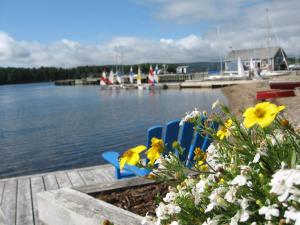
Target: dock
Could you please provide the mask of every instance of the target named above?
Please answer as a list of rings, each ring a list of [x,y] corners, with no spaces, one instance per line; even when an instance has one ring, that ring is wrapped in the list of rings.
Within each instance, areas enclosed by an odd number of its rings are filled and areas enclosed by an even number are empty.
[[[203,81],[187,80],[189,81],[182,82],[180,85],[181,88],[219,88],[227,86],[242,84],[256,83],[263,82],[262,80],[241,80],[223,81]]]
[[[0,182],[0,206],[6,220],[7,225],[42,225],[39,220],[37,207],[36,194],[40,192],[52,190],[67,187],[78,187],[86,185],[90,185],[107,182],[115,181],[114,174],[114,168],[109,164],[103,165],[69,170],[53,172],[28,176],[24,176],[1,179]]]

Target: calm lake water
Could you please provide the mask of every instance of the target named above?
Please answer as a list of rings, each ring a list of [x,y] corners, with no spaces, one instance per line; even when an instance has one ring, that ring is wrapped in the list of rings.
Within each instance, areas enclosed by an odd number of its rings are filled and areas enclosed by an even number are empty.
[[[102,152],[110,150],[123,151],[138,144],[145,144],[146,138],[146,131],[150,126],[164,124],[171,120],[183,117],[186,111],[190,111],[197,107],[202,110],[209,111],[213,102],[217,99],[227,102],[220,89],[196,89],[143,91],[139,90],[122,90],[100,91],[98,86],[55,86],[51,82],[41,84],[31,84],[4,86],[0,86],[0,178],[6,177],[96,165],[105,163],[101,157]]]

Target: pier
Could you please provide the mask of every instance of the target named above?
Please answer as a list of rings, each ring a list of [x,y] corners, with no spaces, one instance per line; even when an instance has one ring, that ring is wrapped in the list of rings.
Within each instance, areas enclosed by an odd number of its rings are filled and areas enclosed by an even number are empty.
[[[37,207],[36,194],[40,192],[53,190],[66,187],[77,187],[113,181],[115,180],[114,175],[114,170],[112,166],[106,164],[98,166],[90,167],[61,171],[33,175],[1,179],[0,182],[0,206],[6,220],[7,225],[42,225],[39,220]]]

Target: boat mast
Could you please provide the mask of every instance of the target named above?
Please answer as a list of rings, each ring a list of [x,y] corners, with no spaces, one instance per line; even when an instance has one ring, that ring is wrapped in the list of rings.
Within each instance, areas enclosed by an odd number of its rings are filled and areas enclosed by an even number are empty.
[[[217,29],[218,43],[219,41],[218,47],[219,45],[219,53],[220,67],[220,73],[222,76],[223,72],[222,63],[223,59],[222,61],[221,47],[220,32],[220,28],[218,25]]]
[[[271,40],[270,27],[269,12],[268,8],[266,8],[267,26],[267,45],[268,61],[268,66],[270,63],[270,44]],[[273,65],[272,66],[273,68]]]

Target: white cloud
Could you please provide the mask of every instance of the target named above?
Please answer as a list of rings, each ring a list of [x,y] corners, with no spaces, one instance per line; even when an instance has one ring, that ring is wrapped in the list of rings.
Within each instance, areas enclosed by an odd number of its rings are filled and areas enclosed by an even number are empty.
[[[228,52],[231,45],[234,49],[244,48],[266,47],[267,33],[267,19],[266,8],[269,8],[270,23],[273,27],[273,45],[281,45],[286,51],[289,56],[300,55],[300,27],[298,23],[300,16],[298,12],[300,1],[296,0],[282,1],[277,0],[269,1],[251,0],[247,1],[237,0],[214,0],[210,1],[204,0],[139,0],[140,3],[155,5],[156,11],[155,18],[174,24],[196,23],[209,22],[209,28],[199,36],[196,30],[194,34],[188,34],[184,37],[177,39],[160,37],[160,39],[145,39],[134,37],[117,37],[103,43],[91,44],[80,43],[73,40],[64,39],[60,41],[46,44],[15,39],[5,32],[0,32],[0,66],[23,66],[27,67],[54,66],[70,67],[84,65],[97,65],[110,64],[121,63],[121,56],[123,51],[123,63],[128,64],[150,62],[184,62],[218,60],[220,52],[224,57]],[[220,37],[217,36],[216,26],[220,26]],[[182,30],[185,25],[176,25]]]
[[[26,67],[55,66],[70,67],[84,65],[99,65],[121,63],[121,55],[123,51],[123,63],[127,64],[151,62],[186,62],[207,60],[212,58],[216,50],[206,51],[210,46],[208,41],[204,41],[199,37],[192,35],[177,40],[171,39],[152,40],[148,39],[142,39],[131,37],[121,37],[115,38],[107,42],[93,45],[88,45],[65,39],[61,41],[46,45],[34,42],[17,41],[6,33],[0,31],[0,66],[22,66]]]

